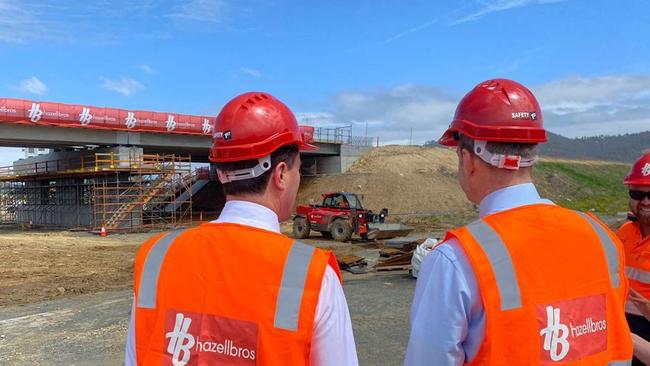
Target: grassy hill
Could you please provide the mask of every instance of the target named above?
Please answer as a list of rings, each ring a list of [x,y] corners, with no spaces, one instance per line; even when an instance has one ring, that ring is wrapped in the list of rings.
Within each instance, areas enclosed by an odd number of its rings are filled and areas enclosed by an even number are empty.
[[[541,194],[546,197],[563,206],[585,211],[590,210],[611,215],[628,210],[627,189],[622,183],[623,177],[628,173],[630,166],[623,163],[596,161],[586,161],[551,159],[545,159],[537,163],[533,174]]]

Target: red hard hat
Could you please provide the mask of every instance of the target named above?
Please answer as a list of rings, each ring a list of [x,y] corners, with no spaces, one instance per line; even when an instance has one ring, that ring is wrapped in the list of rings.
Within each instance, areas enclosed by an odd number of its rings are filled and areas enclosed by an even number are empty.
[[[454,119],[448,129],[440,139],[438,143],[448,146],[456,146],[458,141],[453,137],[455,133],[463,134],[475,140],[517,143],[542,143],[547,141],[546,132],[543,126],[543,120],[539,104],[531,91],[522,85],[514,81],[506,79],[493,79],[481,83],[463,97],[456,110]]]
[[[625,177],[624,184],[628,185],[645,186],[650,186],[650,152],[647,152],[636,161],[628,175]]]
[[[214,162],[231,162],[258,159],[269,155],[282,146],[296,144],[301,151],[315,150],[319,148],[306,142],[304,133],[300,130],[295,117],[289,108],[283,103],[268,93],[258,92],[250,92],[235,97],[225,105],[217,117],[215,122],[212,146],[209,159]]]

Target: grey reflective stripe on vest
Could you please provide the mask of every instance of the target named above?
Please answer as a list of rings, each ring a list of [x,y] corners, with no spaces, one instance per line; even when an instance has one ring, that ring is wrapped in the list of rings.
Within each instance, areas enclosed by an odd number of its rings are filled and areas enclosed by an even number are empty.
[[[278,294],[274,323],[275,328],[296,331],[298,327],[298,323],[300,308],[304,290],[308,269],[312,259],[315,249],[314,247],[295,241],[293,244],[286,259],[282,280]]]
[[[468,225],[467,228],[487,256],[496,278],[497,285],[501,301],[501,311],[519,308],[521,307],[521,297],[518,282],[511,257],[505,244],[493,228],[482,220],[478,220]]]
[[[168,249],[171,245],[176,237],[186,230],[184,229],[171,232],[159,239],[150,249],[145,260],[140,280],[137,307],[140,308],[147,308],[151,309],[155,308],[156,302],[158,280],[161,267]]]
[[[612,361],[607,364],[609,366],[629,366],[632,364],[632,360],[625,360],[623,361]]]
[[[625,271],[626,275],[629,279],[637,281],[646,284],[650,284],[650,272],[647,272],[643,270],[631,267],[625,267]]]
[[[619,288],[620,284],[620,280],[618,271],[619,269],[619,258],[616,246],[614,242],[601,225],[588,215],[582,212],[575,211],[580,215],[587,220],[594,229],[597,234],[605,253],[609,273],[613,288]]]

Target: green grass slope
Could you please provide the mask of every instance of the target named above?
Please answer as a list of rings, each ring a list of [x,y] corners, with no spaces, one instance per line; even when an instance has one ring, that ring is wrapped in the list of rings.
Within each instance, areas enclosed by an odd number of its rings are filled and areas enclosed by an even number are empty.
[[[628,210],[627,187],[622,184],[624,176],[628,173],[630,166],[626,164],[613,162],[545,159],[536,164],[534,174],[536,182],[542,196],[546,197],[563,206],[584,211],[593,211],[605,214],[611,215]]]

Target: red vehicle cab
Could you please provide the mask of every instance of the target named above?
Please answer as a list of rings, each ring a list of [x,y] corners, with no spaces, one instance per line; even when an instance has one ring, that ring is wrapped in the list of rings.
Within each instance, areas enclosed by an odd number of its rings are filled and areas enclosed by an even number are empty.
[[[379,214],[375,214],[371,211],[364,209],[359,198],[355,193],[345,192],[329,192],[322,194],[323,200],[322,205],[299,206],[293,222],[293,235],[297,238],[308,238],[311,230],[319,231],[325,238],[333,238],[338,241],[349,241],[353,233],[366,240],[371,231],[368,225],[370,223],[383,222],[389,211],[385,208]]]

